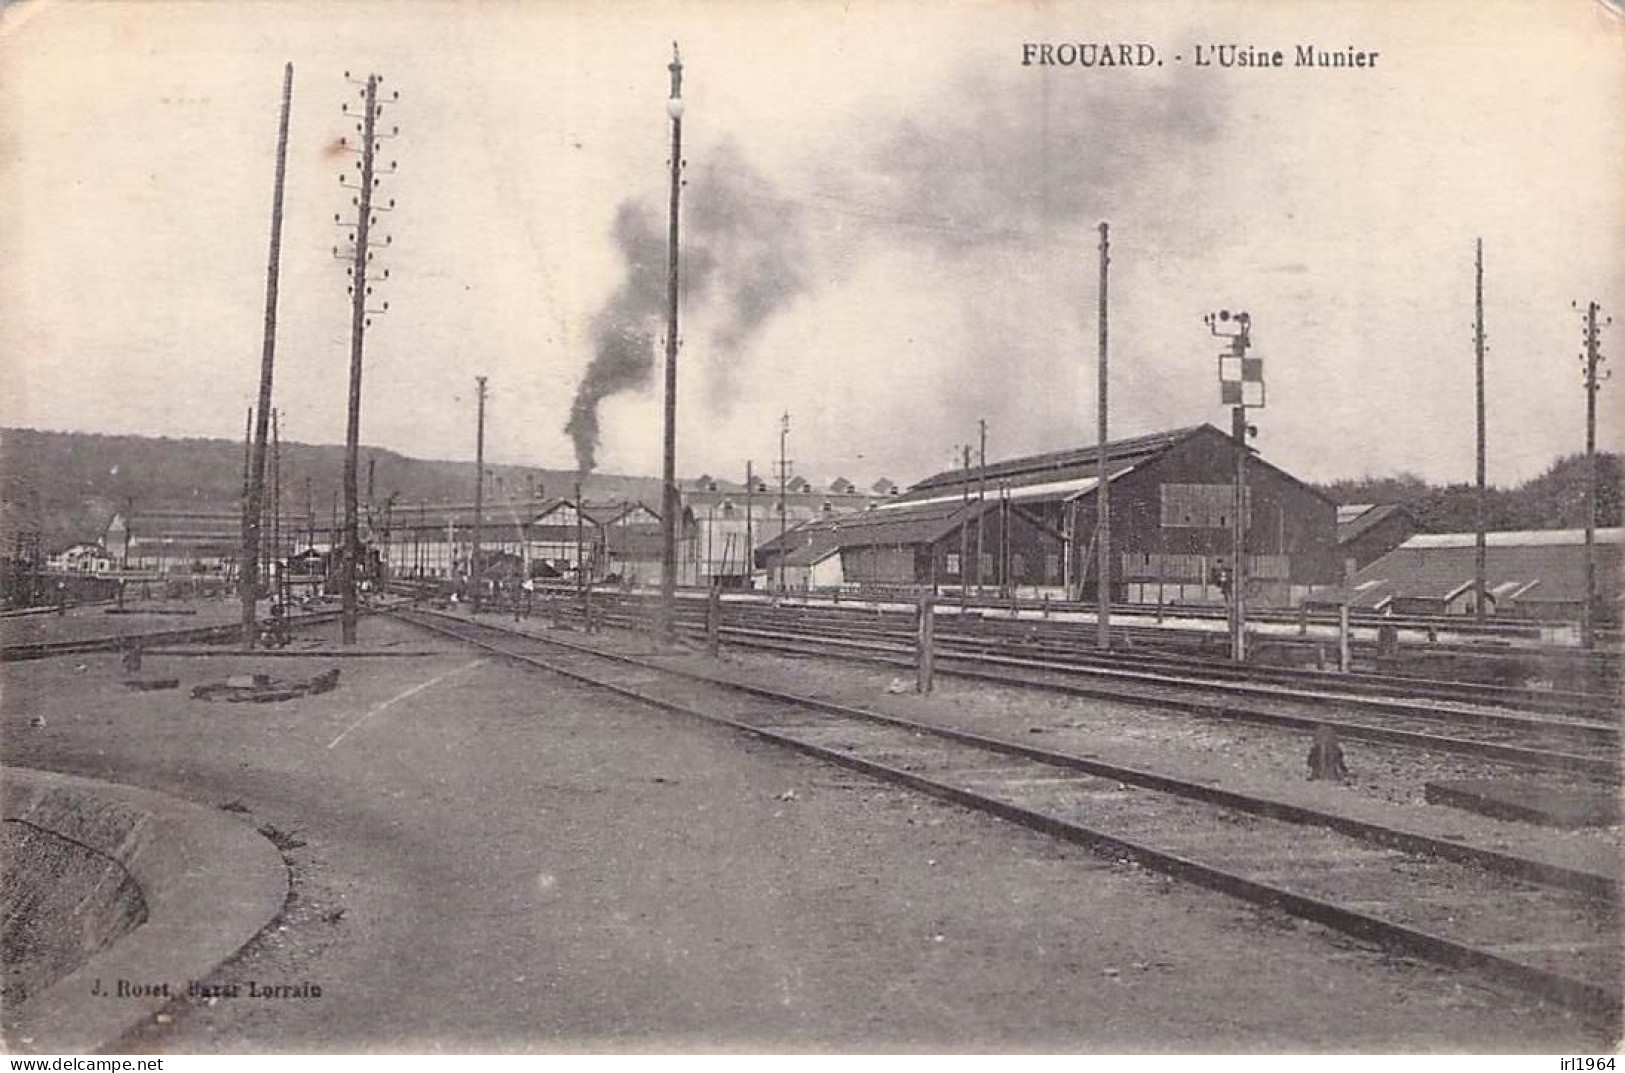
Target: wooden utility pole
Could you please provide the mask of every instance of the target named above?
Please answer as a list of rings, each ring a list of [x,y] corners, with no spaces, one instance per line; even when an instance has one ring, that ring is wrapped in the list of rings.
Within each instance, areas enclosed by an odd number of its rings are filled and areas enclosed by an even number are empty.
[[[1600,351],[1599,304],[1591,300],[1585,307],[1584,350],[1581,359],[1585,366],[1586,410],[1586,455],[1587,477],[1585,533],[1585,597],[1582,609],[1581,632],[1582,646],[1588,650],[1595,648],[1595,623],[1597,598],[1595,536],[1597,521],[1597,498],[1599,479],[1595,446],[1596,412],[1596,395],[1608,373],[1599,374],[1599,366],[1605,360]],[[1612,324],[1610,317],[1602,323]]]
[[[254,407],[250,406],[247,410],[245,422],[244,448],[241,477],[240,506],[243,512],[243,523],[247,527],[251,486]],[[237,579],[240,585],[244,571],[250,569],[246,564],[249,560],[257,557],[258,549],[258,540],[246,541],[239,555]]]
[[[787,438],[790,425],[790,416],[786,410],[781,419],[781,445],[779,463],[779,498],[778,509],[780,521],[778,556],[778,575],[777,590],[781,592],[785,589],[785,560],[787,553],[784,540],[787,529],[787,485],[789,460],[787,458]]]
[[[574,487],[575,509],[576,571],[577,598],[582,610],[583,628],[588,633],[594,632],[590,600],[591,592],[588,576],[588,554],[584,531],[585,519],[582,497],[582,483],[578,480]]]
[[[985,419],[978,419],[979,439],[978,500],[975,581],[977,596],[983,595],[983,570],[985,525],[984,527],[987,456],[986,455],[987,433],[987,425]]]
[[[376,76],[368,76],[365,87],[359,195],[351,281],[352,315],[345,461],[343,475],[344,517],[344,547],[341,560],[342,615],[342,643],[348,646],[356,643],[359,612],[357,589],[357,561],[360,555],[358,524],[357,483],[362,367],[366,321],[365,308],[375,144]]]
[[[1011,497],[1008,481],[1001,480],[998,488],[1000,504],[1000,532],[998,574],[1000,595],[1014,597],[1013,583],[1010,574],[1011,557],[1010,538]]]
[[[964,512],[960,526],[960,548],[959,569],[960,607],[965,607],[969,589],[967,582],[969,566],[969,520],[968,516],[970,503],[970,447],[967,443],[962,450],[962,460],[964,476],[962,490],[962,512]]]
[[[746,588],[753,588],[754,566],[754,553],[753,500],[755,489],[755,483],[751,459],[747,460],[746,471],[745,522]]]
[[[1483,623],[1487,616],[1486,600],[1486,426],[1485,403],[1485,340],[1483,300],[1483,270],[1482,239],[1476,241],[1475,266],[1475,316],[1474,333],[1475,355],[1476,468],[1475,525],[1474,613],[1476,622]]]
[[[662,523],[662,562],[659,631],[661,639],[670,639],[674,623],[674,608],[677,565],[677,529],[680,504],[675,476],[676,454],[676,386],[679,337],[678,309],[679,295],[679,213],[683,163],[681,153],[682,120],[684,105],[681,95],[682,67],[677,45],[674,41],[672,63],[668,65],[671,79],[667,110],[671,123],[671,138],[667,283],[667,310],[668,316],[665,363]]]
[[[293,69],[292,63],[285,63],[274,175],[260,374],[256,429],[243,511],[239,589],[241,604],[241,644],[251,650],[256,644],[256,604],[259,594],[258,564],[263,502],[267,424],[271,401],[276,332],[281,235]]]
[[[470,587],[473,611],[477,614],[481,608],[483,592],[482,549],[483,511],[485,406],[487,395],[487,376],[476,376],[477,386],[477,423],[476,456],[475,510],[470,561]]]
[[[1110,649],[1110,612],[1112,575],[1109,479],[1107,450],[1108,432],[1108,297],[1109,225],[1104,221],[1100,225],[1098,307],[1097,474],[1096,490],[1098,506],[1097,571],[1097,649],[1104,651]]]
[[[281,520],[282,495],[281,488],[281,462],[279,420],[278,410],[273,409],[271,426],[272,444],[272,551],[267,561],[274,566],[276,601],[285,606],[286,598],[285,558],[283,551]]]
[[[393,210],[393,198],[384,206],[374,206],[373,194],[380,181],[375,159],[380,139],[399,135],[396,126],[386,135],[378,132],[377,121],[385,106],[378,102],[379,75],[369,74],[359,94],[363,99],[363,109],[356,127],[361,139],[359,147],[349,145],[348,135],[340,140],[341,147],[358,152],[359,183],[352,186],[348,172],[339,176],[342,187],[358,191],[352,202],[357,211],[353,223],[347,224],[336,214],[334,223],[352,227],[349,275],[352,305],[345,463],[343,475],[344,527],[340,577],[343,603],[342,642],[347,645],[356,644],[358,616],[357,574],[361,551],[359,533],[357,492],[361,391],[365,334],[371,323],[368,314],[388,311],[387,301],[380,310],[369,310],[366,303],[372,292],[367,280],[371,261],[371,228],[376,222],[375,212]],[[347,101],[341,109],[348,117],[358,118]],[[378,278],[388,280],[389,272],[385,268]],[[334,258],[343,259],[341,251],[335,246]],[[391,95],[391,102],[399,99],[398,90]],[[393,172],[395,165],[392,160],[387,171]]]

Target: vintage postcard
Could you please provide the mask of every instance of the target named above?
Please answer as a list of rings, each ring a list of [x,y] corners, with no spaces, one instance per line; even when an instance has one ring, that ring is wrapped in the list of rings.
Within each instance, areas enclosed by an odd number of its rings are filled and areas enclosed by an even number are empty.
[[[1607,379],[1625,293],[1625,15],[1616,0],[788,2],[10,2],[0,6],[0,457],[3,1048],[16,1054],[348,1052],[1612,1052],[1620,1034],[1621,389]]]

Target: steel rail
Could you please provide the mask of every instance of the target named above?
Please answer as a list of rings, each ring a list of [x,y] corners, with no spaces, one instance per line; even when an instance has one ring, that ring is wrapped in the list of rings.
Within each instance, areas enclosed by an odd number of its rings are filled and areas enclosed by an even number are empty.
[[[1073,660],[1083,665],[1167,670],[1226,679],[1276,682],[1290,687],[1319,686],[1345,693],[1385,694],[1457,701],[1468,699],[1487,704],[1565,714],[1575,713],[1617,715],[1619,702],[1612,695],[1566,690],[1543,690],[1406,675],[1331,672],[1305,668],[1254,664],[1242,667],[1212,659],[1173,654],[1164,646],[1132,653],[1105,653],[1070,638],[1054,636],[1056,626],[1037,622],[957,616],[950,612],[939,621],[938,636],[943,643],[1000,646]],[[822,626],[848,631],[853,628],[850,619],[868,617],[827,608],[805,609],[800,613],[743,604],[736,607],[753,618],[780,622],[782,628],[815,630]],[[870,625],[855,627],[877,635],[901,635],[910,629],[906,614],[892,612],[890,625],[881,617]],[[1325,642],[1308,642],[1294,638],[1257,638],[1261,646],[1324,647]],[[800,617],[800,623],[782,621]]]
[[[1499,761],[1540,770],[1585,775],[1615,781],[1619,780],[1618,755],[1596,756],[1530,748],[1314,716],[1301,716],[1078,682],[995,672],[964,664],[995,664],[1047,674],[1117,678],[1114,672],[1005,657],[969,656],[938,652],[936,672],[974,681],[1161,708],[1209,718],[1312,731],[1324,725],[1347,738]],[[813,655],[836,654],[883,665],[914,666],[912,645],[801,634],[782,634],[739,626],[724,626],[720,632],[734,643],[753,648]],[[1148,688],[1223,692],[1224,683],[1213,684],[1190,680],[1165,681],[1152,674],[1137,674],[1135,679]],[[1250,698],[1300,703],[1333,701],[1343,705],[1363,705],[1362,698],[1317,696],[1295,697],[1276,692]],[[1533,731],[1560,732],[1563,725],[1536,719],[1519,728]],[[1435,709],[1417,708],[1404,714],[1445,722],[1451,717]],[[600,613],[601,620],[615,620]]]
[[[1235,808],[1249,797],[1219,792],[1169,778],[986,737],[668,667],[627,656],[449,616],[433,615],[441,621],[424,621],[425,612],[393,612],[403,620],[515,660],[653,707],[718,724],[1020,825],[1260,905],[1269,906],[1369,941],[1396,945],[1452,967],[1474,968],[1572,1008],[1617,1016],[1621,998],[1619,989],[1529,964],[1440,935],[1266,883],[1148,845],[908,771],[606,681],[469,635],[471,627],[631,666],[703,682],[801,708],[811,708],[953,740],[979,748],[1128,781],[1147,788]],[[1514,861],[1534,867],[1531,873],[1568,887],[1570,870],[1350,820],[1352,825],[1339,833],[1426,855],[1472,854],[1445,858],[1489,865],[1503,871]],[[1252,811],[1290,822],[1325,822],[1298,818],[1316,813],[1264,799],[1251,799]],[[1618,893],[1609,877],[1585,878],[1581,892],[1616,903]],[[1407,848],[1435,844],[1438,850]]]

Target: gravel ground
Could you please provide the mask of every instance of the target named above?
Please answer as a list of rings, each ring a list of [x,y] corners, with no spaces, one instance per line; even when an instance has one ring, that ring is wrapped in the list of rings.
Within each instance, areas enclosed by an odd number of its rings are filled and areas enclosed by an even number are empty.
[[[180,692],[127,693],[114,655],[7,665],[0,737],[9,761],[134,783],[236,811],[282,844],[294,884],[285,915],[207,984],[318,985],[321,998],[253,1000],[241,996],[181,1001],[125,1047],[179,1051],[495,1049],[576,1050],[1268,1050],[1573,1051],[1609,1045],[1602,1030],[1532,1000],[1057,843],[1045,837],[731,734],[500,663],[393,623],[367,620],[361,643],[443,649],[415,660],[346,660],[337,692],[270,705],[205,703],[185,697],[195,683],[261,668],[291,678],[327,669],[320,657],[280,659],[152,657],[143,674],[180,676]],[[784,660],[783,682],[804,674],[826,692],[878,693],[862,676]]]
[[[674,661],[695,670],[777,682],[792,691],[990,735],[1019,739],[1048,748],[1253,793],[1577,867],[1618,874],[1623,830],[1618,826],[1564,830],[1494,819],[1425,802],[1425,783],[1433,780],[1508,777],[1529,780],[1528,770],[1475,758],[1423,753],[1380,743],[1342,740],[1351,778],[1343,784],[1307,781],[1306,759],[1312,736],[1305,732],[1211,719],[1122,703],[938,677],[934,694],[925,699],[913,693],[913,672],[735,648],[727,650],[721,663],[697,654]],[[609,643],[630,648],[647,647],[642,640],[603,634]]]

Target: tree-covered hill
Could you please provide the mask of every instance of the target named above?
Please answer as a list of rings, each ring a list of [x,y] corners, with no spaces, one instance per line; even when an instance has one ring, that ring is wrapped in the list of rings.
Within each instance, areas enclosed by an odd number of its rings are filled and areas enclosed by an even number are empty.
[[[0,429],[0,495],[10,527],[39,528],[46,550],[100,538],[114,512],[126,504],[232,506],[240,501],[244,460],[243,444],[220,439],[193,439]],[[398,505],[473,501],[474,469],[473,463],[414,459],[392,451],[362,447],[357,492],[365,504],[371,462],[373,497],[380,506],[393,494]],[[281,480],[285,510],[303,515],[308,500],[319,525],[325,526],[341,490],[344,451],[342,446],[282,443]],[[571,495],[575,476],[574,471],[487,464],[486,500],[495,512],[530,495]],[[635,498],[658,504],[659,479],[594,473],[587,478],[584,494],[587,499]]]

